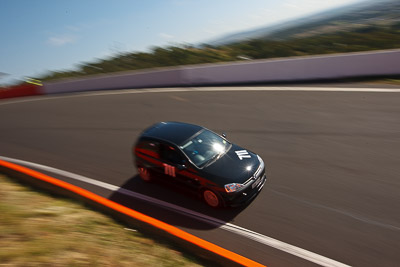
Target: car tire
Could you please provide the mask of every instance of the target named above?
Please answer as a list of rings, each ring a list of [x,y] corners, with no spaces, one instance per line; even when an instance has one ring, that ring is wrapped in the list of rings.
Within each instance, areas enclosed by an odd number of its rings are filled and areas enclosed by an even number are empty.
[[[202,191],[202,195],[203,199],[207,205],[213,208],[218,208],[222,206],[222,201],[218,194],[213,191],[209,189],[205,189]]]
[[[141,166],[138,166],[137,168],[140,178],[145,182],[151,182],[152,180],[152,176],[149,169]]]

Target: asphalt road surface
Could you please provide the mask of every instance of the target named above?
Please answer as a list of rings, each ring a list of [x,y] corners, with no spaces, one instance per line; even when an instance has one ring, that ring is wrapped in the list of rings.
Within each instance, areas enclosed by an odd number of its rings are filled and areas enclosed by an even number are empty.
[[[319,255],[343,264],[358,266],[399,266],[400,259],[400,92],[250,91],[243,87],[225,91],[200,91],[196,88],[192,91],[143,92],[136,90],[109,93],[65,95],[41,98],[0,101],[0,155],[37,163],[67,171],[117,186],[118,190],[112,190],[59,176],[63,179],[166,222],[239,254],[269,266],[313,266],[312,257]],[[212,210],[192,195],[183,194],[179,189],[158,184],[145,184],[140,180],[132,163],[131,148],[136,138],[144,128],[158,121],[182,121],[202,125],[216,132],[226,133],[229,140],[261,155],[266,164],[268,180],[264,188],[255,200],[247,206],[237,209]],[[124,189],[159,200],[164,204],[155,203],[123,194]],[[213,223],[188,216],[182,210],[206,215],[216,219]],[[284,251],[285,243],[295,246],[294,251]],[[268,238],[277,239],[279,244],[274,248]],[[165,203],[173,204],[175,208],[165,208]],[[177,212],[176,206],[183,208]]]

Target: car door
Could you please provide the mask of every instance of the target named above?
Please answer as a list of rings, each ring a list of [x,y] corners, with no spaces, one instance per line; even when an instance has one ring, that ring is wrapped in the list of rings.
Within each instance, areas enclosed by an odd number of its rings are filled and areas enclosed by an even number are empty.
[[[136,161],[136,165],[144,166],[154,172],[162,172],[161,165],[162,167],[162,163],[160,159],[160,146],[159,142],[152,140],[143,139],[138,142],[138,143],[135,148]]]
[[[193,175],[188,175],[192,167],[191,166],[183,155],[181,151],[175,147],[167,144],[162,144],[160,147],[160,156],[163,162],[164,174],[168,177],[170,177],[172,182],[180,186],[183,186],[189,189],[194,190],[199,186],[197,180],[190,176]]]

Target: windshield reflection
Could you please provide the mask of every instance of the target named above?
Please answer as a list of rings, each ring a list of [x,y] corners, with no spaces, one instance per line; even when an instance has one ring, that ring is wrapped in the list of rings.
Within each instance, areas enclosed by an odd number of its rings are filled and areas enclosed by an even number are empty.
[[[223,154],[229,149],[230,143],[218,135],[208,130],[203,130],[197,135],[191,139],[187,141],[180,147],[183,151],[188,157],[197,167],[201,167],[205,166],[209,162]]]

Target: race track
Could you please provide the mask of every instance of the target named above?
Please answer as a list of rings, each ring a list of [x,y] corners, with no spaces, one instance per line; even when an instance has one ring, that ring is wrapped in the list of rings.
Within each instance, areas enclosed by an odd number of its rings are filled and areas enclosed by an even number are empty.
[[[53,167],[117,186],[118,190],[114,191],[59,175],[62,179],[173,225],[211,242],[268,266],[314,266],[318,260],[331,259],[326,265],[343,264],[357,266],[397,266],[400,260],[400,92],[297,91],[249,90],[245,88],[195,88],[187,91],[182,89],[139,90],[91,93],[4,101],[0,102],[0,155]],[[194,197],[157,184],[145,184],[139,179],[132,163],[131,147],[141,130],[157,121],[182,121],[201,125],[220,133],[225,132],[229,140],[261,155],[266,164],[268,180],[261,194],[245,208],[213,210]],[[125,189],[184,208],[178,210],[120,193]],[[211,222],[188,216],[185,211],[200,213],[217,219]],[[271,247],[272,242],[268,237],[281,241],[275,248]],[[294,245],[293,250],[285,251],[284,244]],[[315,262],[310,258],[320,256]]]

